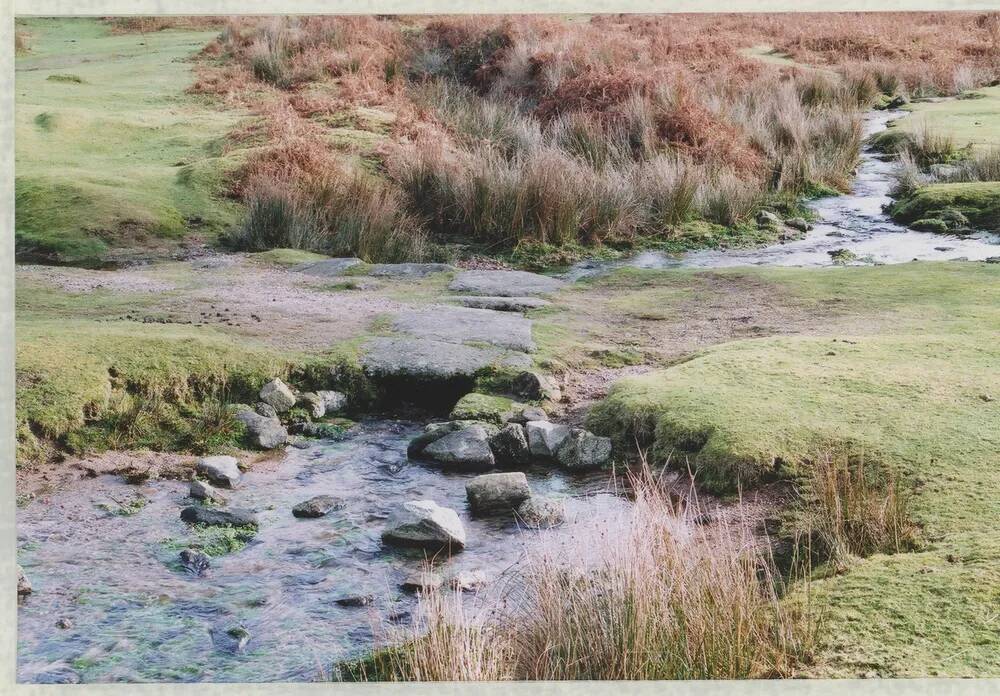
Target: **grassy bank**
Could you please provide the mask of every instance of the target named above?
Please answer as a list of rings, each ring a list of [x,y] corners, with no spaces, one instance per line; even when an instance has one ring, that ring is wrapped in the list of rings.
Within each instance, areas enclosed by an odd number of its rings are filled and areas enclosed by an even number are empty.
[[[20,19],[17,30],[28,33],[30,50],[18,55],[15,64],[16,252],[18,258],[97,267],[118,260],[166,255],[187,239],[209,241],[236,220],[237,204],[221,197],[224,175],[235,166],[236,156],[227,153],[223,140],[241,118],[241,111],[220,111],[203,98],[184,94],[193,79],[189,60],[216,32],[169,29],[151,33],[112,34],[110,26],[96,19]]]
[[[817,672],[844,675],[872,672],[884,676],[931,674],[980,675],[1000,673],[993,610],[1000,564],[1000,548],[992,538],[992,523],[1000,513],[993,491],[1000,484],[995,466],[997,403],[1000,381],[994,368],[1000,357],[992,338],[1000,327],[1000,270],[993,264],[916,264],[868,269],[834,269],[822,273],[775,269],[760,273],[785,293],[818,304],[837,300],[843,310],[879,311],[884,328],[858,335],[779,337],[735,342],[712,348],[676,366],[619,382],[591,415],[590,426],[628,441],[634,436],[652,444],[659,459],[672,452],[675,462],[689,462],[705,485],[726,492],[774,478],[801,480],[822,451],[840,450],[878,460],[895,471],[913,492],[912,514],[927,544],[920,552],[888,556],[878,554],[852,563],[846,574],[817,582],[819,595],[829,601],[828,636]]]

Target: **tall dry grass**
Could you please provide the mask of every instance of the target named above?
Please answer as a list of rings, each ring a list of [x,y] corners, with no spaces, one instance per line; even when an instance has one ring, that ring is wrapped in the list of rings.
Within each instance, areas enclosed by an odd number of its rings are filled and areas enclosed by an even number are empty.
[[[400,646],[380,652],[380,667],[367,677],[407,680],[523,679],[538,680],[618,680],[788,677],[810,657],[819,627],[819,616],[807,602],[782,601],[782,585],[765,550],[746,531],[694,525],[694,510],[679,511],[655,479],[647,475],[635,481],[635,503],[625,525],[611,543],[585,549],[545,550],[527,559],[520,590],[498,617],[473,619],[456,596],[447,601],[434,592],[422,597],[420,616],[409,631],[396,636]]]

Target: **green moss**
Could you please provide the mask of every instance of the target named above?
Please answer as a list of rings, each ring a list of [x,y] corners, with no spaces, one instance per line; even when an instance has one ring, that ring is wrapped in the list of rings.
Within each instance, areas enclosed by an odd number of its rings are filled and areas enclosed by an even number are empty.
[[[262,262],[272,264],[283,266],[291,266],[325,260],[329,257],[322,254],[296,249],[272,249],[267,251],[255,253],[250,255],[253,258]]]
[[[448,417],[452,420],[479,420],[501,424],[506,421],[506,417],[521,405],[506,397],[472,392],[460,398]]]
[[[940,218],[959,213],[965,217],[972,226],[979,229],[995,231],[1000,230],[1000,182],[959,183],[933,184],[921,187],[909,195],[894,203],[889,211],[894,219],[906,225],[921,220]]]
[[[242,550],[256,535],[258,530],[255,526],[209,525],[196,524],[191,526],[191,536],[185,539],[167,539],[162,542],[165,548],[173,554],[187,548],[197,549],[212,557],[219,557]]]
[[[922,219],[912,223],[910,227],[915,230],[920,231],[945,234],[949,231],[947,223],[943,220],[936,218],[930,218],[928,219]]]

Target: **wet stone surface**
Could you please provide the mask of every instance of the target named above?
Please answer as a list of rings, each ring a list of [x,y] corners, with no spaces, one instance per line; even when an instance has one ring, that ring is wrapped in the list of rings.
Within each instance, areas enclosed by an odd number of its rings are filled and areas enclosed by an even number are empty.
[[[403,501],[428,499],[457,512],[468,537],[463,552],[438,559],[433,570],[444,578],[488,576],[487,588],[467,595],[471,610],[491,605],[499,588],[511,586],[512,569],[530,546],[566,543],[566,538],[607,533],[629,507],[624,498],[611,494],[607,473],[572,475],[546,466],[526,469],[532,494],[556,497],[565,503],[568,521],[560,528],[531,531],[515,515],[481,518],[470,515],[465,486],[475,475],[447,472],[406,459],[406,446],[423,424],[383,421],[363,424],[341,441],[315,441],[304,450],[292,449],[278,465],[245,472],[239,488],[228,492],[228,508],[252,510],[260,524],[256,536],[237,552],[212,557],[201,575],[185,568],[179,553],[204,545],[206,532],[182,522],[179,512],[191,504],[187,481],[158,480],[143,487],[148,503],[134,516],[107,515],[96,506],[133,490],[116,476],[98,476],[18,510],[18,560],[35,588],[19,606],[19,680],[28,682],[63,681],[310,681],[322,677],[319,671],[371,648],[380,630],[408,622],[417,598],[400,585],[425,569],[424,551],[386,546],[379,538],[391,514]],[[320,495],[333,495],[345,505],[333,515],[302,521],[290,513],[292,506]],[[55,629],[61,618],[68,619],[71,628]]]

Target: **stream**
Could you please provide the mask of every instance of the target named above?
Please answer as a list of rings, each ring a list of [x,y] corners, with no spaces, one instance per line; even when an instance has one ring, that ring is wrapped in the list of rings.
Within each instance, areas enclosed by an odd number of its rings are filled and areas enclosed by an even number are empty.
[[[835,264],[829,252],[843,248],[853,252],[857,258],[850,265],[891,264],[913,261],[980,260],[1000,255],[1000,236],[983,232],[966,236],[950,235],[915,231],[893,222],[883,209],[891,200],[893,160],[865,146],[861,152],[852,192],[845,195],[824,197],[807,204],[817,214],[813,228],[801,239],[757,248],[695,251],[679,254],[645,251],[623,261],[606,262],[589,260],[573,265],[563,277],[573,280],[600,275],[611,269],[624,266],[647,269],[688,267],[701,268],[719,268],[739,266],[831,266]],[[863,133],[865,138],[886,129],[889,123],[906,115],[904,111],[873,111],[864,116]]]
[[[471,518],[464,494],[469,474],[450,474],[406,459],[406,443],[421,430],[421,423],[384,420],[362,422],[340,441],[320,440],[289,450],[280,461],[248,471],[236,491],[226,491],[230,506],[258,511],[260,532],[244,549],[215,558],[203,577],[188,573],[178,563],[178,551],[187,547],[193,533],[178,515],[190,503],[186,481],[159,480],[132,487],[111,474],[82,480],[17,510],[18,560],[35,589],[18,609],[18,680],[23,682],[208,681],[308,681],[328,679],[333,665],[385,643],[386,632],[406,625],[417,599],[399,589],[401,580],[425,566],[423,554],[384,546],[379,538],[387,516],[405,500],[429,499],[457,511],[470,538],[466,550],[442,561],[437,570],[446,576],[462,570],[486,572],[488,589],[468,600],[486,609],[516,574],[511,570],[532,550],[599,548],[625,521],[630,503],[612,490],[607,472],[575,476],[551,467],[533,467],[526,472],[533,493],[564,498],[568,519],[562,527],[540,531],[520,529],[512,518]],[[984,234],[962,237],[917,232],[894,224],[883,212],[891,185],[892,163],[865,149],[851,194],[810,202],[819,220],[804,239],[757,249],[692,252],[677,256],[648,251],[626,261],[577,263],[566,275],[570,280],[593,276],[624,265],[643,268],[720,267],[744,265],[831,266],[830,251],[845,248],[857,254],[860,263],[898,263],[913,260],[981,259],[1000,254],[997,237]],[[298,519],[290,513],[294,505],[321,493],[341,498],[345,509],[318,519]],[[865,118],[865,136],[883,129],[900,112],[873,112]],[[242,626],[252,636],[243,650],[233,650],[226,631]],[[342,606],[336,600],[366,595],[374,598],[368,606]],[[140,508],[126,506],[138,495],[146,501]]]

